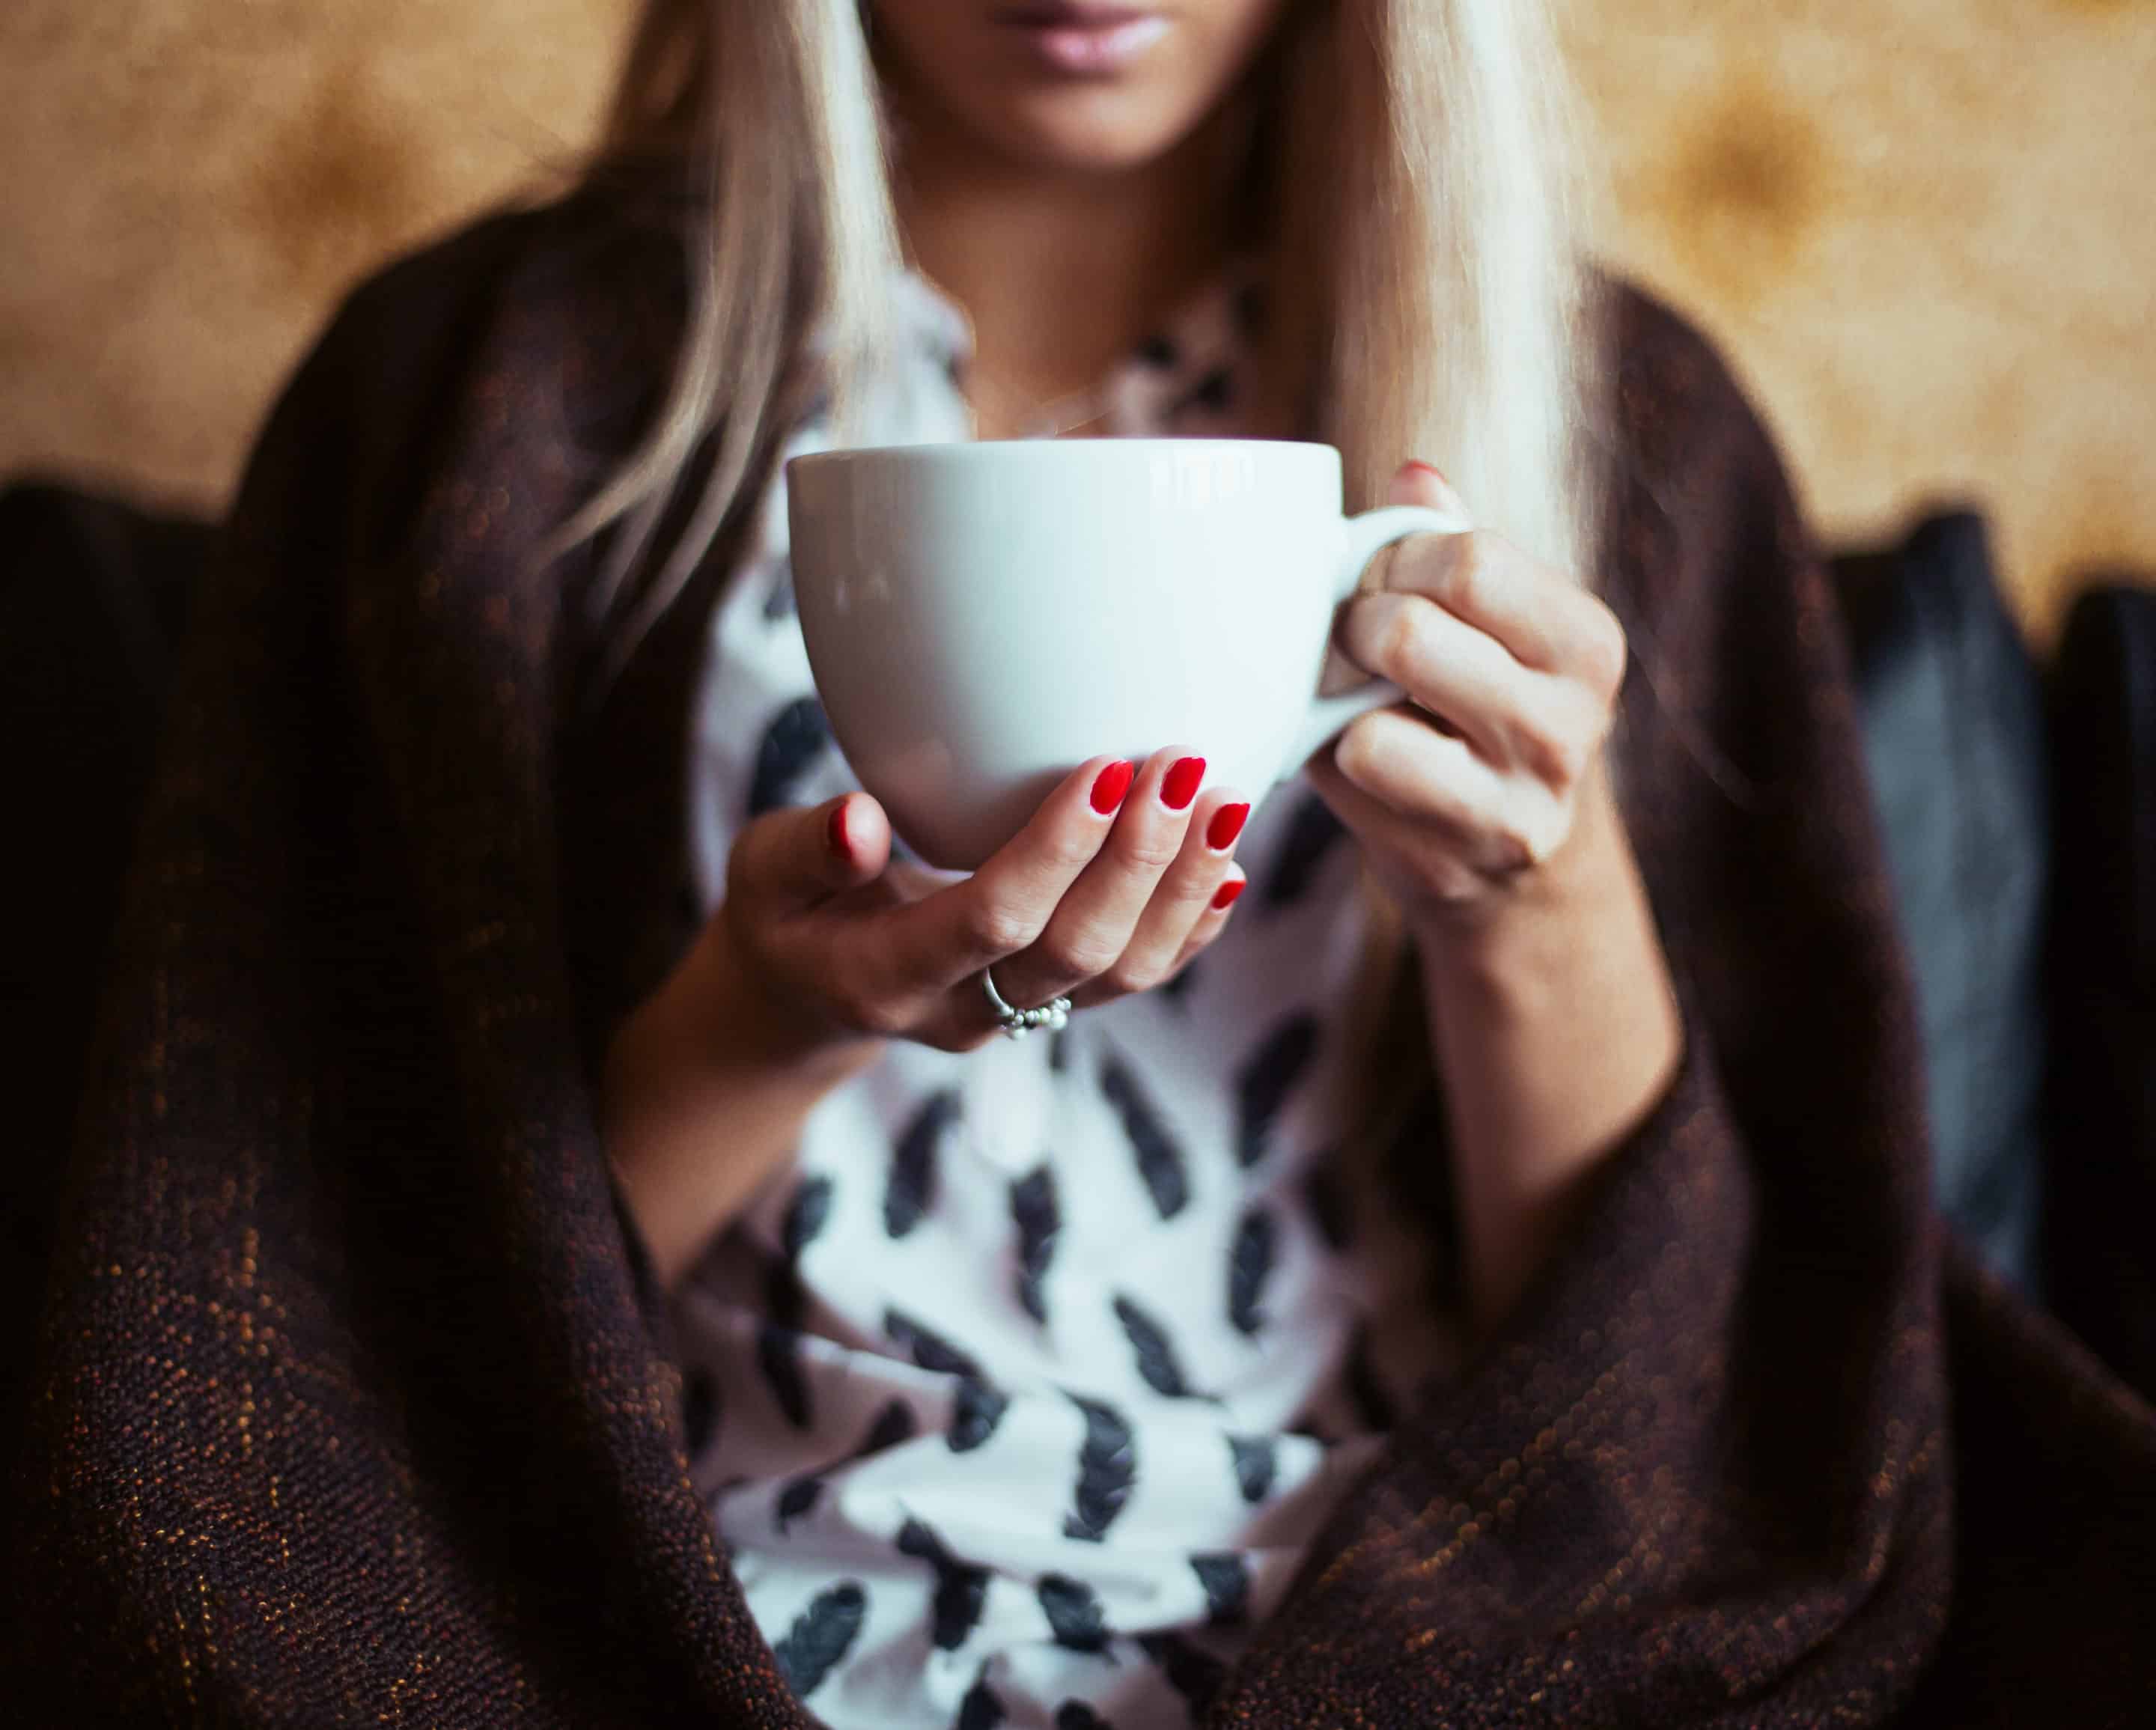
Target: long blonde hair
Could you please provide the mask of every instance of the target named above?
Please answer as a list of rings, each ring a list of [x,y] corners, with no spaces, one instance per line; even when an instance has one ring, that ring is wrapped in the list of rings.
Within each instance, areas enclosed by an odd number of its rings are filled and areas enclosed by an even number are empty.
[[[1543,0],[1291,0],[1273,51],[1273,110],[1260,125],[1277,258],[1327,263],[1275,284],[1275,353],[1293,365],[1300,431],[1342,449],[1351,508],[1373,501],[1401,459],[1418,456],[1445,470],[1482,521],[1566,569],[1580,569],[1592,535],[1582,439],[1599,374],[1576,239],[1581,221],[1565,80]],[[813,335],[824,383],[839,403],[881,352],[889,281],[901,264],[883,127],[859,0],[647,0],[598,158],[601,170],[657,158],[687,172],[687,317],[664,403],[637,448],[564,532],[568,542],[614,530],[595,595],[633,644],[681,591],[790,413],[782,387]],[[661,522],[683,524],[662,547]]]

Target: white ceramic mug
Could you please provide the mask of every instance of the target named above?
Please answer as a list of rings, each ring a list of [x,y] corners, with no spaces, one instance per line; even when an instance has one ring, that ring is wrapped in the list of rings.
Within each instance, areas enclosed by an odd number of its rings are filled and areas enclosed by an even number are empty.
[[[1455,532],[1467,525],[1425,508],[1393,507],[1344,518],[1340,455],[1330,446],[1269,441],[1101,439],[937,444],[808,454],[787,465],[792,562],[800,622],[816,684],[838,742],[865,788],[885,804],[898,834],[931,865],[973,870],[1019,829],[1059,779],[1102,752],[1137,759],[1173,744],[1206,756],[1209,784],[1234,786],[1255,802],[1354,717],[1399,694],[1379,684],[1329,699],[1315,696],[1335,614],[1378,550],[1413,532]]]

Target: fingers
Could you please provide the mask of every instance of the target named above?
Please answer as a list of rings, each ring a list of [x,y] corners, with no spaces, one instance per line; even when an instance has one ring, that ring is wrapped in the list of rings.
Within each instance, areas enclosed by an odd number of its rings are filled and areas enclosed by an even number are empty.
[[[1420,595],[1496,639],[1516,659],[1530,668],[1579,680],[1605,696],[1614,695],[1622,680],[1626,649],[1621,625],[1607,606],[1560,572],[1550,569],[1494,533],[1478,530],[1460,534],[1414,536],[1399,543],[1383,573],[1384,591]],[[1421,503],[1466,515],[1450,486],[1425,465],[1410,463],[1395,477],[1391,495],[1397,501]]]
[[[1090,761],[1056,788],[1024,830],[970,878],[911,902],[888,891],[889,826],[875,801],[858,794],[813,811],[778,814],[736,846],[734,873],[773,909],[829,901],[813,921],[783,924],[776,936],[847,1025],[961,1050],[990,1037],[993,1027],[978,974],[991,964],[1004,998],[1027,1009],[1093,985],[1085,1000],[1098,1001],[1161,983],[1220,931],[1244,881],[1232,859],[1250,805],[1225,789],[1203,791],[1204,759],[1171,749],[1135,766],[1106,757]],[[832,897],[866,885],[865,896]]]
[[[1315,759],[1311,769],[1345,822],[1367,841],[1410,851],[1435,833],[1478,870],[1502,875],[1548,858],[1568,829],[1564,798],[1541,783],[1502,773],[1481,758],[1466,741],[1437,732],[1414,714],[1394,709],[1366,714],[1343,732],[1327,762]]]
[[[1228,873],[1191,929],[1162,978],[1155,982],[1156,987],[1174,978],[1215,940],[1227,924],[1232,908],[1247,886],[1247,879],[1240,865],[1230,865]],[[1117,993],[1103,989],[1074,998],[1081,1008],[1110,1000]]]
[[[1183,750],[1158,752],[1142,767],[1098,855],[1077,875],[1034,944],[997,964],[997,984],[1009,1000],[1023,1006],[1044,1003],[1106,974],[1121,961],[1163,880],[1182,856],[1204,771],[1204,760]]]
[[[1463,521],[1473,520],[1464,500],[1439,469],[1422,460],[1409,460],[1397,470],[1388,489],[1389,503],[1419,505]]]
[[[1471,827],[1494,803],[1503,785],[1504,776],[1480,758],[1466,741],[1437,732],[1415,716],[1396,709],[1374,711],[1359,718],[1341,734],[1330,754],[1331,764],[1352,788],[1375,801],[1395,818],[1459,829]]]
[[[1607,706],[1581,685],[1524,667],[1489,634],[1417,595],[1385,593],[1362,598],[1349,607],[1340,626],[1341,640],[1354,660],[1370,671],[1398,685],[1416,701],[1458,729],[1495,767],[1520,769],[1554,785],[1575,779],[1604,732]]]
[[[855,793],[815,807],[774,811],[747,826],[729,857],[727,901],[774,911],[792,911],[872,880],[883,870],[889,857],[891,831],[880,803],[867,795]]]
[[[1132,794],[1134,767],[1127,762],[1103,756],[1086,762],[1056,787],[1023,829],[971,877],[890,914],[888,960],[894,988],[913,991],[946,990],[987,967],[1030,947],[1041,935],[1065,896],[1099,854]]]
[[[1250,813],[1250,803],[1229,789],[1209,790],[1193,807],[1178,855],[1158,882],[1116,961],[1073,997],[1082,1006],[1091,1006],[1121,995],[1152,989],[1167,981],[1224,924],[1228,908],[1240,892],[1243,879],[1233,865],[1233,854]]]
[[[1173,978],[1219,936],[1227,922],[1233,908],[1248,886],[1248,880],[1240,865],[1232,865],[1186,938],[1168,972],[1168,978]]]

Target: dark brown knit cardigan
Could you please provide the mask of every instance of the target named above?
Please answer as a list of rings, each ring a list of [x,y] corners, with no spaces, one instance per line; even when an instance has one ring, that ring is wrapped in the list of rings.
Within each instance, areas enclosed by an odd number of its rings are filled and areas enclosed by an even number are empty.
[[[4,1568],[18,1593],[0,1639],[0,1720],[31,1724],[802,1726],[685,1476],[678,1390],[593,1133],[589,1054],[685,939],[681,762],[703,615],[743,521],[604,701],[587,700],[599,645],[582,555],[544,569],[537,552],[649,412],[678,315],[679,263],[664,234],[584,201],[490,222],[388,272],[354,296],[275,412],[248,480],[177,697],[45,1311]],[[1667,1101],[1609,1163],[1576,1235],[1521,1310],[1460,1376],[1431,1383],[1323,1532],[1289,1599],[1219,1690],[1217,1725],[2144,1724],[2156,1721],[2156,1423],[2052,1325],[1971,1270],[1931,1210],[1913,1014],[1866,799],[1835,619],[1773,449],[1721,364],[1692,332],[1639,296],[1615,296],[1620,352],[1603,582],[1635,645],[1620,752],[1632,832],[1691,1014],[1689,1055]]]

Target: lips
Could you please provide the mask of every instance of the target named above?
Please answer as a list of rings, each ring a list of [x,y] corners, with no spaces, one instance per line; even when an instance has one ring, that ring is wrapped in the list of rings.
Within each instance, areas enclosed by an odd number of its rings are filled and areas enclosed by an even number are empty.
[[[1029,54],[1048,70],[1076,77],[1111,76],[1132,68],[1168,32],[1169,21],[1157,10],[1139,5],[1088,3],[1088,0],[1024,0],[998,10],[996,20],[1023,42]]]

